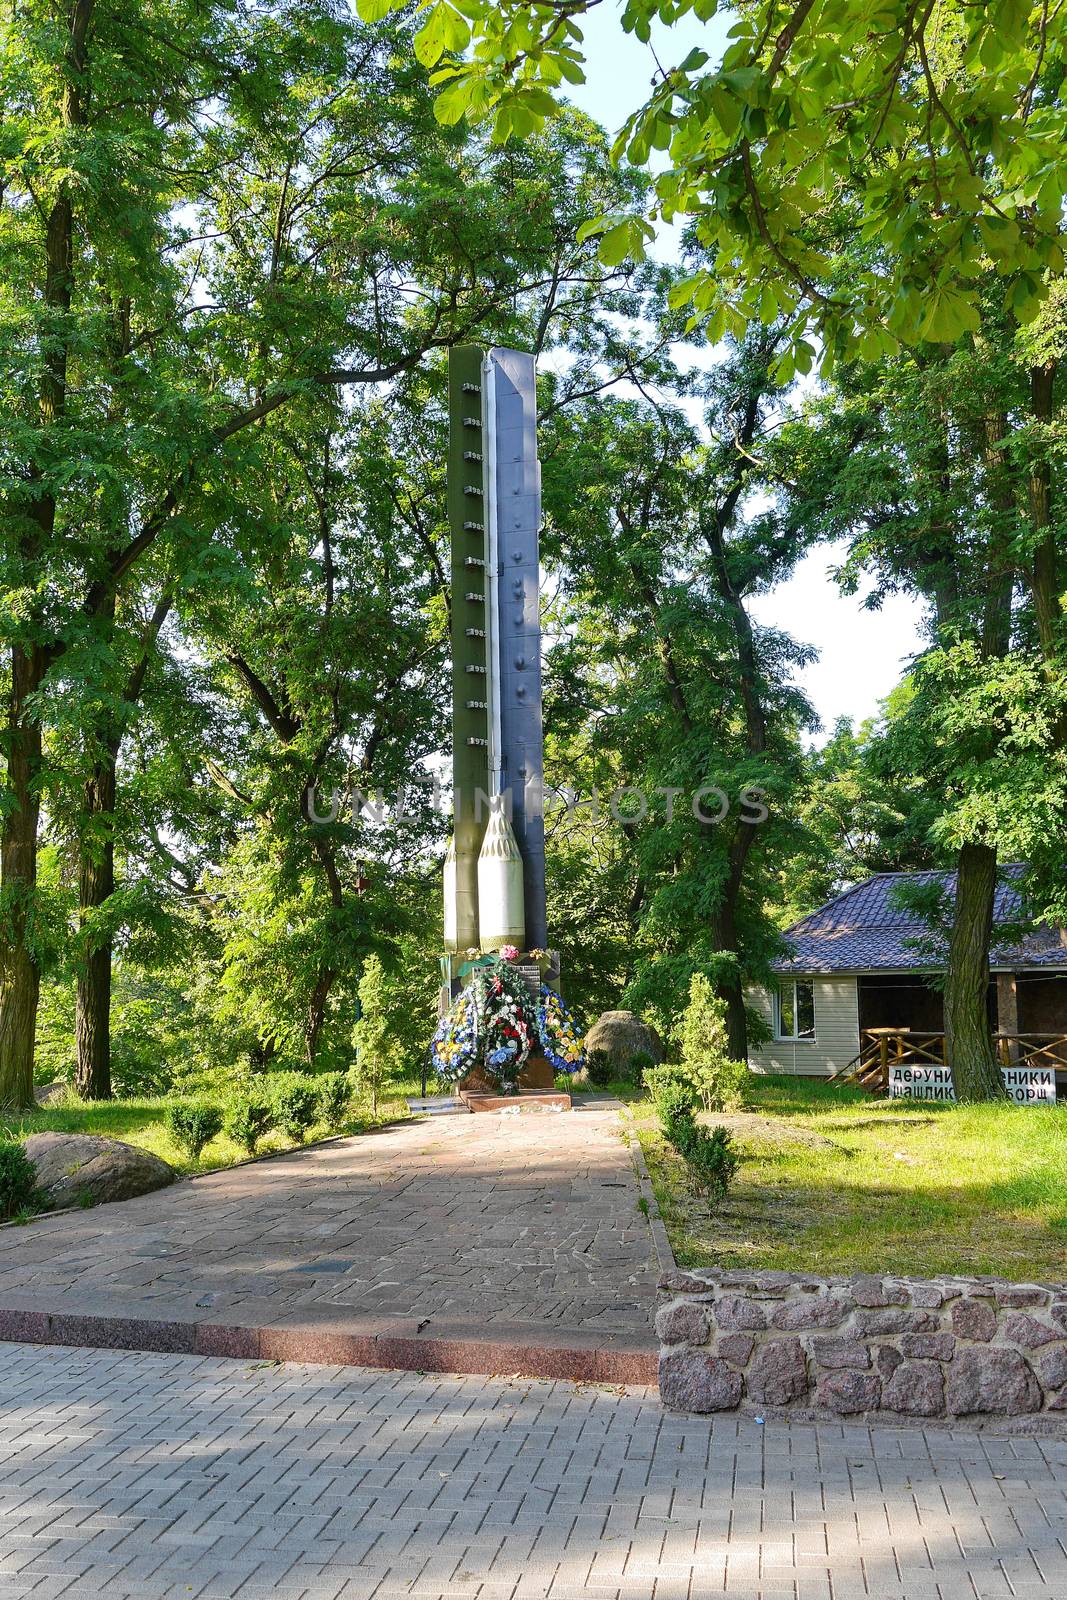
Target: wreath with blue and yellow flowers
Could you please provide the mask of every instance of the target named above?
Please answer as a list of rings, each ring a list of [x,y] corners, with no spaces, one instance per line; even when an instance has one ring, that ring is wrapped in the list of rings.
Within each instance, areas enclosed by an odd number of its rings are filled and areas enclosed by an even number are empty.
[[[434,1071],[445,1084],[456,1085],[478,1067],[507,1094],[516,1092],[520,1073],[531,1052],[538,1044],[556,1072],[575,1073],[585,1064],[580,1033],[570,1011],[556,992],[542,984],[536,1003],[523,979],[504,961],[499,960],[477,969],[435,1031],[430,1050]]]

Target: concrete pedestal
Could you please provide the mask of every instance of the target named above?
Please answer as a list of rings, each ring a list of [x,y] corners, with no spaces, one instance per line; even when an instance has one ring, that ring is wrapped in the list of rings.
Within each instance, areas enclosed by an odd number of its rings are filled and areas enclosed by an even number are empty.
[[[460,1097],[470,1112],[508,1111],[521,1113],[554,1112],[570,1110],[572,1103],[570,1094],[553,1090],[521,1090],[511,1095],[479,1093],[461,1089]]]

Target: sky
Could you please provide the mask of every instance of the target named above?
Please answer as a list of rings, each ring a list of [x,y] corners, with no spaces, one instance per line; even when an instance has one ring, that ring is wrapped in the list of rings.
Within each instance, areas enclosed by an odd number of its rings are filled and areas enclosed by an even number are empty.
[[[893,597],[877,612],[863,610],[862,595],[842,597],[830,573],[843,560],[843,547],[826,546],[806,556],[791,579],[768,596],[757,597],[749,607],[756,621],[782,629],[818,649],[818,660],[798,673],[798,681],[816,708],[828,735],[838,717],[849,716],[857,723],[876,714],[879,704],[899,680],[909,658],[920,648],[921,607],[909,597]],[[729,22],[723,15],[704,25],[690,15],[669,30],[657,24],[648,47],[622,32],[619,0],[605,0],[584,18],[587,83],[568,90],[571,100],[615,133],[631,110],[646,99],[657,59],[667,69],[699,44],[715,59],[724,43]],[[656,253],[668,256],[675,247],[671,232],[665,229]]]

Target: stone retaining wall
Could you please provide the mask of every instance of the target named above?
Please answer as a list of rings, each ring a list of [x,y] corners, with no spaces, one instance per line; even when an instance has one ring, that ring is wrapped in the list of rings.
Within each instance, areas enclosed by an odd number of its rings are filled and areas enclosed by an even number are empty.
[[[891,1415],[897,1418],[1023,1418],[1067,1421],[1067,1285],[1055,1287],[951,1277],[923,1280],[870,1276],[816,1279],[784,1273],[674,1270],[663,1275],[656,1327],[661,1343],[659,1378],[662,1403],[672,1410],[703,1413],[739,1408],[838,1416]]]

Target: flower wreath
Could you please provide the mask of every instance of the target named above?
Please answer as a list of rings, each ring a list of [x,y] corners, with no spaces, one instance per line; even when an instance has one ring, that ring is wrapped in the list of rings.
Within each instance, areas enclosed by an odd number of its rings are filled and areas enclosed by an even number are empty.
[[[431,1045],[431,1057],[436,1074],[447,1083],[458,1083],[479,1065],[498,1082],[504,1093],[513,1093],[537,1035],[535,1009],[525,983],[499,962],[477,970],[437,1029]]]
[[[543,1052],[557,1072],[573,1074],[581,1070],[586,1064],[582,1038],[572,1013],[557,992],[542,983],[537,1013],[538,1031]]]
[[[522,979],[510,970],[506,960],[477,970],[439,1025],[431,1044],[431,1060],[437,1076],[446,1083],[458,1084],[479,1065],[508,1095],[516,1090],[520,1073],[532,1050],[538,1043],[555,1071],[574,1074],[585,1065],[581,1035],[571,1013],[557,992],[542,984],[536,1005]]]

